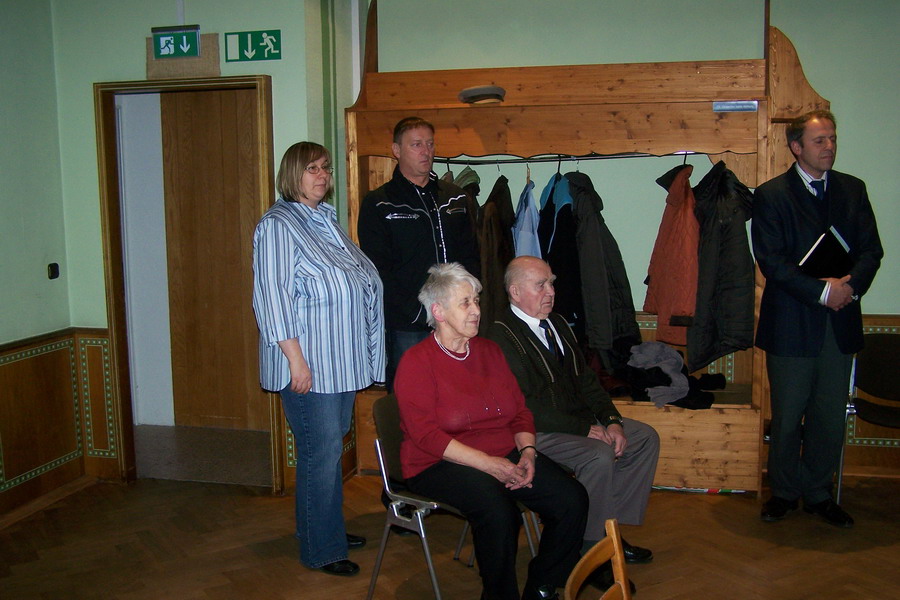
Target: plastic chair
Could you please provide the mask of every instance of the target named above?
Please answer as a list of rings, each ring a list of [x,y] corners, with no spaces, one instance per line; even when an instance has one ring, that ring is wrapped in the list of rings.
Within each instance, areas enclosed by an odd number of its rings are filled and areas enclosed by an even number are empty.
[[[864,348],[855,356],[850,391],[845,418],[845,434],[850,415],[879,426],[893,428],[900,428],[900,371],[897,366],[897,362],[900,357],[900,334],[870,333],[864,335]],[[843,474],[844,450],[843,445],[837,472],[836,495],[835,502],[840,503]],[[860,391],[873,399],[863,398],[859,396]]]
[[[607,561],[611,561],[614,581],[611,587],[600,595],[599,600],[631,600],[632,596],[628,579],[622,541],[617,520],[609,519],[605,522],[606,536],[583,555],[570,574],[564,590],[564,600],[575,600],[590,575]]]
[[[382,478],[384,492],[389,500],[384,528],[366,599],[372,599],[392,525],[414,532],[419,535],[436,600],[442,599],[428,543],[424,519],[438,509],[463,517],[459,510],[449,504],[438,502],[406,490],[401,476],[400,449],[402,438],[398,404],[395,396],[388,395],[375,401],[372,409],[378,437],[375,442],[377,457]],[[535,552],[524,507],[520,505],[530,549],[533,557]],[[453,558],[458,559],[468,528],[467,520]],[[474,562],[470,558],[469,567]]]

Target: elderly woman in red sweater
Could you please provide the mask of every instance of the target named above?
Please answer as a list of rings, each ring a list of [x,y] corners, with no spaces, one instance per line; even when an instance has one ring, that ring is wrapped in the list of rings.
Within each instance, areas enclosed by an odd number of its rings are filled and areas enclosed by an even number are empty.
[[[500,348],[494,342],[476,336],[480,320],[479,295],[482,285],[457,262],[433,266],[418,297],[435,332],[405,353],[399,365],[395,382],[404,438],[401,448],[402,472],[411,490],[457,507],[470,522],[483,586],[482,599],[519,600],[515,564],[520,518],[517,501],[538,513],[544,526],[538,554],[529,563],[527,580],[521,596],[523,600],[558,598],[556,588],[562,587],[578,559],[589,501],[584,488],[549,459],[536,453],[533,417],[525,405],[524,398]]]

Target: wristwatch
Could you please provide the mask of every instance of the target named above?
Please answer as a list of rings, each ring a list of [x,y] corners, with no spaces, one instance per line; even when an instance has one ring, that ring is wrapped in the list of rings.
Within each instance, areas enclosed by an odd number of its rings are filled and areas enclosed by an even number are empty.
[[[605,427],[615,424],[621,426],[623,425],[622,417],[617,416],[611,416],[606,419]]]

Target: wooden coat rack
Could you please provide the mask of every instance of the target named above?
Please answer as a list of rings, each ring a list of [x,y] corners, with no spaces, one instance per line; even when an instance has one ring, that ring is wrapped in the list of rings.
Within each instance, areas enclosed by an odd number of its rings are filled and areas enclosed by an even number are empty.
[[[377,13],[372,1],[368,22],[364,80],[358,101],[346,111],[349,229],[354,240],[360,202],[365,194],[390,179],[394,163],[391,153],[392,129],[398,120],[415,114],[433,123],[442,156],[510,155],[524,158],[552,153],[568,155],[639,153],[662,155],[685,151],[707,154],[712,162],[722,160],[750,188],[785,171],[793,160],[786,143],[785,123],[808,110],[829,108],[829,102],[817,94],[807,82],[792,42],[777,28],[767,26],[765,59],[472,69],[379,73],[377,69]],[[741,370],[749,374],[750,404],[716,405],[707,411],[687,411],[674,407],[657,408],[628,402],[619,402],[621,413],[646,421],[658,428],[663,444],[656,484],[681,487],[761,489],[762,427],[768,416],[768,387],[762,351],[750,350],[740,353]],[[507,90],[503,103],[479,106],[463,104],[456,97],[460,89],[493,84]],[[715,112],[713,102],[756,101],[756,111]],[[764,281],[757,271],[757,308]]]

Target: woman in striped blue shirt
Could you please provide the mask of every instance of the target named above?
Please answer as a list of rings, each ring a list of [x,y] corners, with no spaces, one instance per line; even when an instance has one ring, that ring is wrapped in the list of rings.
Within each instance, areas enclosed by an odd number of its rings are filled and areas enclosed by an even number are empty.
[[[382,285],[375,266],[338,225],[334,208],[325,202],[333,189],[331,157],[326,147],[310,142],[298,142],[285,151],[277,178],[279,198],[260,220],[254,235],[254,280],[253,305],[260,332],[260,377],[262,388],[281,393],[284,410],[296,442],[296,533],[300,547],[300,560],[305,566],[335,575],[349,576],[358,573],[359,566],[346,558],[348,549],[364,546],[366,539],[346,533],[342,509],[341,441],[350,428],[355,392],[384,379],[385,360]]]

